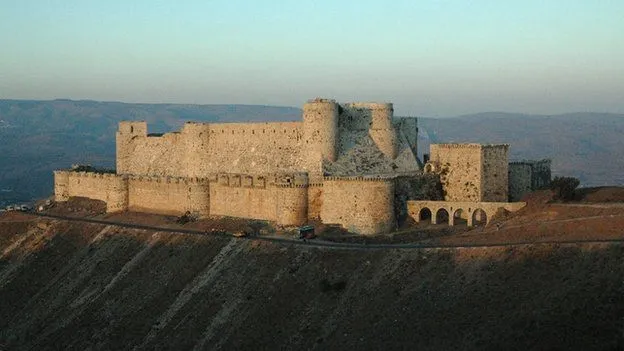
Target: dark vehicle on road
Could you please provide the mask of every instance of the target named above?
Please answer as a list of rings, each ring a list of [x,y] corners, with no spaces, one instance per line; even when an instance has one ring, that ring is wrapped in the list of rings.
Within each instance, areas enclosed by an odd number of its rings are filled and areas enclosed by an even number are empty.
[[[299,239],[311,239],[315,237],[314,228],[314,226],[309,225],[307,226],[303,226],[298,228],[298,231]]]

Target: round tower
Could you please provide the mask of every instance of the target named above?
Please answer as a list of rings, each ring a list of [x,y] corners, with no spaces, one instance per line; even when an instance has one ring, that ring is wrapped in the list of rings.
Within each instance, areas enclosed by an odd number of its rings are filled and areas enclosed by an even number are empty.
[[[210,195],[209,182],[205,179],[191,179],[185,184],[188,188],[187,199],[189,200],[187,210],[197,213],[202,216],[208,216],[210,213]]]
[[[69,172],[67,171],[58,170],[54,172],[54,187],[55,201],[60,202],[69,200]]]
[[[190,122],[186,122],[181,131],[184,148],[184,158],[183,165],[184,169],[180,172],[183,177],[207,177],[209,172],[209,150],[210,124],[206,123]]]
[[[380,150],[390,159],[395,159],[398,154],[398,140],[396,131],[393,125],[393,103],[369,103],[368,105],[371,115],[371,127],[369,131],[370,136],[375,142]]]
[[[278,225],[289,226],[296,226],[304,224],[307,220],[308,216],[307,210],[308,206],[308,191],[307,186],[301,185],[297,186],[293,185],[288,186],[282,185],[275,188],[277,195],[277,206],[276,221]]]
[[[129,201],[129,189],[128,178],[127,176],[111,175],[104,175],[108,181],[108,185],[106,201],[107,205],[107,212],[116,212],[125,211],[128,209]]]
[[[309,157],[312,164],[309,165],[309,172],[321,172],[322,159],[333,161],[337,160],[337,144],[339,136],[338,129],[339,105],[333,100],[316,98],[304,104],[303,109],[303,122],[304,138]]]

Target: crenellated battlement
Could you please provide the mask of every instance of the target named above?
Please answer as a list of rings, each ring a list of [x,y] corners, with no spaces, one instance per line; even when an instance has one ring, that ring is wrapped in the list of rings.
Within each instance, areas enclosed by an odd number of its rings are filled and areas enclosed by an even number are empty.
[[[304,188],[309,186],[307,173],[283,173],[263,175],[255,175],[232,173],[220,173],[210,177],[210,181],[220,186],[235,187],[260,188],[274,187],[285,188]]]
[[[207,178],[191,177],[183,177],[161,176],[156,176],[134,175],[128,175],[127,178],[134,181],[149,182],[157,183],[180,184],[202,184],[207,185],[211,181]]]
[[[508,148],[510,144],[488,144],[468,143],[444,143],[440,144],[431,144],[438,148],[464,149],[478,149],[499,148]]]
[[[62,175],[70,177],[76,177],[91,178],[104,179],[123,178],[126,176],[119,175],[114,173],[104,172],[92,172],[84,171],[62,170],[55,170],[53,174],[61,176]]]
[[[299,184],[301,185],[293,184],[273,184],[270,186],[277,188],[307,188],[310,186],[306,184]]]
[[[359,182],[363,181],[384,182],[395,179],[397,176],[383,176],[329,176],[323,177],[324,181],[350,181]]]
[[[372,110],[380,110],[393,111],[393,103],[381,102],[349,102],[342,105],[345,109],[363,110],[361,111]]]

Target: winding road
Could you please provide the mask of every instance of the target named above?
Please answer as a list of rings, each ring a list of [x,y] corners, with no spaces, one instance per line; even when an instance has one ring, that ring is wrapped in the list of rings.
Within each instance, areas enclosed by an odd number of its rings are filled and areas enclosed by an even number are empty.
[[[458,248],[488,248],[559,244],[579,244],[602,243],[624,243],[624,238],[608,239],[564,240],[548,240],[528,242],[514,242],[479,244],[439,244],[419,243],[377,244],[343,243],[320,240],[321,239],[303,240],[274,236],[248,236],[239,238],[242,240],[251,240],[268,242],[280,244],[295,245],[310,247],[350,250],[378,250],[401,249],[435,249]],[[81,218],[56,215],[34,212],[23,212],[24,214],[36,217],[55,219],[76,222],[98,224],[132,229],[149,230],[177,234],[206,235],[233,236],[232,234],[224,231],[210,232],[189,229],[152,226],[89,218]]]

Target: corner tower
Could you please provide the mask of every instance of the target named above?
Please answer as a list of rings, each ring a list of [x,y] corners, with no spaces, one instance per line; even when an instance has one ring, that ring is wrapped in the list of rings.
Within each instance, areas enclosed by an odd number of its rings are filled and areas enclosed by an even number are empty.
[[[339,105],[333,100],[317,98],[309,101],[303,105],[303,132],[309,159],[308,172],[321,174],[322,160],[336,161],[338,155],[337,148],[337,143],[339,136],[338,129],[339,109]]]
[[[147,123],[144,121],[123,121],[119,123],[118,130],[116,134],[116,174],[123,174],[130,173],[129,157],[131,152],[131,143],[136,137],[143,138],[147,138]]]

